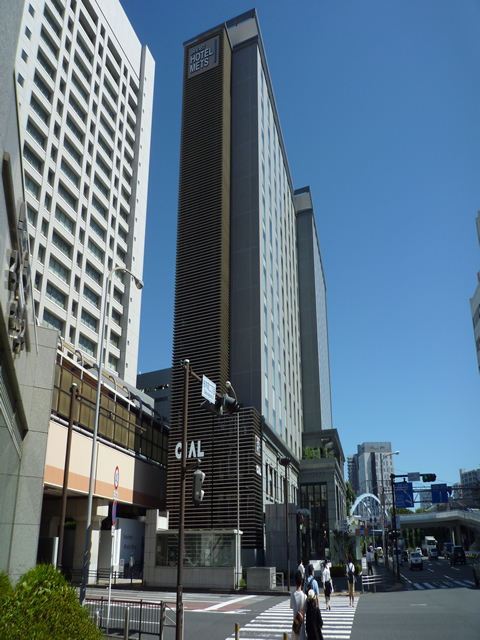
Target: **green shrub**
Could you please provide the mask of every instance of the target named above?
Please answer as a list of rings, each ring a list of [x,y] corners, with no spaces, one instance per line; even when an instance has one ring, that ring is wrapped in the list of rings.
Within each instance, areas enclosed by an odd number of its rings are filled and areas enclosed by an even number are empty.
[[[0,610],[3,605],[4,600],[14,591],[9,580],[8,576],[4,573],[0,573]]]
[[[92,625],[87,611],[81,607],[75,590],[67,582],[62,574],[51,565],[38,565],[22,577],[14,590],[11,589],[4,599],[0,611],[0,640],[99,640],[103,637],[101,631]]]

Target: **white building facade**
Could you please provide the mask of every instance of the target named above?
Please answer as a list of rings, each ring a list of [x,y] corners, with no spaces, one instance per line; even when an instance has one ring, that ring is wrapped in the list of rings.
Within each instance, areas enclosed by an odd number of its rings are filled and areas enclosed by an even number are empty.
[[[394,456],[388,454],[392,454],[391,442],[365,442],[357,446],[357,451],[349,462],[348,468],[349,480],[354,488],[357,481],[356,490],[357,496],[366,493],[371,493],[377,496],[381,501],[381,496],[384,491],[385,497],[385,505],[388,510],[392,504],[392,500],[390,479],[390,475],[395,473],[394,464]]]
[[[17,53],[17,85],[25,174],[35,316],[40,324],[57,329],[71,346],[98,361],[100,357],[99,339],[103,299],[108,272],[116,266],[125,267],[141,280],[143,266],[155,63],[147,47],[141,45],[118,0],[26,0]],[[110,303],[108,307],[104,361],[106,369],[132,384],[136,381],[140,319],[141,295],[129,276],[117,271],[112,279]]]

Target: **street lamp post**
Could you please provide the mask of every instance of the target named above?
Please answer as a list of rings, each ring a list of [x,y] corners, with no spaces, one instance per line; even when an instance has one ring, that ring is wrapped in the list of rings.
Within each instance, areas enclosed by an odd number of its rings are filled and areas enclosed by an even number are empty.
[[[384,524],[385,512],[385,493],[383,471],[383,462],[384,458],[390,456],[397,455],[401,452],[397,451],[388,453],[384,453],[380,452],[381,460],[381,487],[382,491],[381,502],[381,507],[382,511],[381,514],[382,536],[382,541],[384,557],[384,563],[387,558],[386,552],[385,537],[385,528]]]
[[[110,281],[114,272],[119,271],[129,274],[134,280],[137,289],[141,290],[143,287],[143,281],[135,276],[131,271],[124,267],[116,266],[109,272],[106,283],[99,346],[100,351],[98,359],[98,371],[97,392],[94,423],[91,460],[88,497],[85,542],[82,571],[82,582],[80,592],[80,604],[84,605],[86,594],[86,589],[88,578],[90,554],[91,538],[91,528],[93,495],[93,487],[97,455],[97,439],[99,418],[102,379],[103,357],[103,348],[109,288]]]

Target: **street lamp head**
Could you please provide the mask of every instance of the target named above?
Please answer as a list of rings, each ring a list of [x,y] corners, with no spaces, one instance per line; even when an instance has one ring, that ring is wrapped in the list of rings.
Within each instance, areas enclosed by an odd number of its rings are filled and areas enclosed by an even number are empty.
[[[228,389],[232,388],[230,387],[232,386],[230,381],[226,381],[226,388]]]
[[[142,280],[134,276],[135,284],[138,290],[142,290],[144,284]]]

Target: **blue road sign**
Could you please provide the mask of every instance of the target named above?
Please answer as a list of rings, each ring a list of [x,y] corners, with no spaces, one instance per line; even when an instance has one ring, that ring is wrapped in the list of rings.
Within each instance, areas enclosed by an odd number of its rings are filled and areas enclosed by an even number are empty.
[[[395,496],[395,504],[396,508],[414,508],[413,487],[412,482],[402,482],[394,484]]]
[[[439,504],[448,502],[448,492],[446,484],[431,484],[432,504]]]

